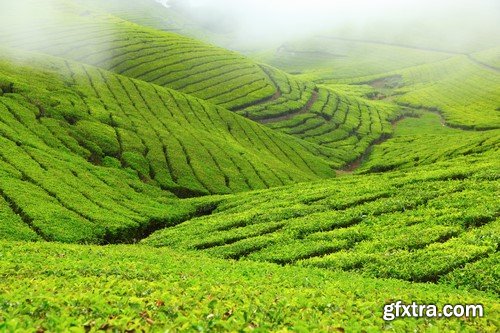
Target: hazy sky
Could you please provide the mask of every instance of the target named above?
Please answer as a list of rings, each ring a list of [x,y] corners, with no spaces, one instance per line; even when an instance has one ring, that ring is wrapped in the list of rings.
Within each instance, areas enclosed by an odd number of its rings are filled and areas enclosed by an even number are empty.
[[[323,33],[327,30],[342,29],[349,29],[363,33],[372,31],[374,26],[385,26],[393,30],[401,29],[405,24],[414,27],[420,25],[438,30],[442,27],[456,33],[455,39],[462,38],[464,33],[500,35],[500,0],[329,0],[199,0],[177,0],[191,7],[188,11],[196,18],[208,24],[224,24],[226,28],[247,41],[260,41],[306,37],[319,32]]]

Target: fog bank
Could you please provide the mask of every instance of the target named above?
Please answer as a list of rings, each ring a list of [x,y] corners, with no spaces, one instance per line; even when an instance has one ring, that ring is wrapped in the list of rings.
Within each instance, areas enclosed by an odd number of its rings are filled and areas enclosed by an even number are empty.
[[[453,44],[468,44],[478,39],[500,40],[500,0],[446,0],[442,1],[430,0],[335,0],[331,1],[315,0],[302,1],[292,0],[170,0],[169,4],[204,27],[216,33],[232,34],[234,43],[240,46],[256,47],[277,44],[292,39],[304,38],[317,34],[326,34],[347,37],[366,38],[400,42],[410,38],[444,39]]]

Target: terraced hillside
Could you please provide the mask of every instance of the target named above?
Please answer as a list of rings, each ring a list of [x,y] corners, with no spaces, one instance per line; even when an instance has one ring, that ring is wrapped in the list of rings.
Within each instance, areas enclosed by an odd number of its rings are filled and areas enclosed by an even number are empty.
[[[184,13],[178,9],[170,7],[171,1],[168,7],[161,4],[161,1],[149,0],[137,0],[124,2],[119,0],[108,0],[104,1],[96,0],[75,0],[83,6],[103,11],[112,15],[131,22],[160,31],[167,31],[214,43],[220,46],[219,42],[227,42],[227,37],[211,30],[207,30],[204,26],[183,15]]]
[[[404,169],[409,170],[415,166],[432,164],[437,162],[441,162],[461,156],[474,155],[490,151],[497,151],[500,146],[500,130],[480,131],[466,131],[448,127],[440,115],[436,113],[421,111],[410,118],[404,119],[398,123],[391,139],[373,147],[366,156],[364,162],[357,171],[358,173],[379,172],[397,169]]]
[[[380,103],[372,103],[366,100],[350,96],[342,92],[337,92],[323,87],[319,87],[309,82],[298,80],[287,74],[271,67],[263,66],[266,72],[278,88],[278,93],[270,100],[245,107],[235,112],[246,117],[259,122],[273,129],[294,136],[322,147],[321,153],[331,160],[336,162],[338,168],[356,159],[373,143],[392,133],[391,122],[401,115],[401,110],[393,105]]]
[[[231,258],[320,267],[335,270],[351,271],[374,277],[391,277],[410,281],[429,282],[445,281],[459,275],[459,270],[468,263],[479,269],[488,269],[476,278],[485,279],[483,288],[499,291],[489,282],[498,266],[488,267],[481,262],[492,262],[497,253],[499,224],[497,198],[499,191],[498,175],[500,164],[497,158],[499,144],[498,135],[496,142],[490,143],[490,152],[452,159],[416,169],[410,173],[400,172],[342,178],[324,183],[295,186],[263,192],[247,193],[225,200],[212,215],[191,220],[178,226],[157,232],[145,240],[145,244],[172,247],[184,250],[198,250],[217,257]]]
[[[312,80],[319,83],[329,82],[342,83],[349,83],[359,78],[385,73],[418,65],[439,61],[454,56],[451,53],[379,43],[367,40],[360,40],[319,35],[302,41],[287,43],[275,50],[271,50],[253,55],[254,58],[286,71],[307,80]]]
[[[462,53],[438,51],[432,48],[404,46],[366,40],[318,37],[305,42],[285,45],[276,52],[265,53],[257,58],[271,63],[304,79],[311,80],[319,84],[325,84],[335,91],[352,91],[351,87],[344,84],[358,84],[370,86],[368,90],[361,90],[360,95],[374,99],[383,99],[389,97],[389,102],[416,108],[425,108],[441,112],[449,125],[465,128],[486,129],[499,128],[500,124],[500,93],[498,89],[500,82],[500,74],[495,64],[500,56],[497,47],[467,54]]]
[[[188,93],[227,108],[235,108],[256,101],[271,97],[276,91],[272,83],[258,65],[239,54],[172,33],[150,29],[118,18],[102,12],[92,10],[68,0],[54,0],[58,7],[52,8],[49,19],[45,16],[36,17],[29,25],[21,21],[10,22],[10,28],[15,30],[17,34],[10,34],[6,31],[0,34],[0,41],[4,44],[17,48],[23,48],[33,51],[38,51],[92,65],[127,76]],[[44,1],[31,0],[31,5],[33,12],[39,7],[44,8]],[[33,26],[36,26],[36,35],[41,37],[33,41]],[[7,11],[4,16],[10,17]]]
[[[297,67],[302,74],[291,74],[239,54],[161,29],[187,29],[181,16],[163,20],[160,13],[151,13],[156,1],[140,0],[124,8],[119,1],[23,0],[0,5],[0,301],[0,331],[150,332],[170,330],[174,332],[350,332],[408,331],[498,332],[499,297],[500,183],[499,74],[497,68],[497,48],[457,54],[363,41],[328,39],[324,49],[291,49],[288,43],[273,64],[291,72]],[[385,305],[398,301],[423,304],[482,304],[485,316],[464,315],[453,318],[384,318]],[[27,4],[36,15],[28,23],[8,11]]]
[[[476,60],[479,64],[486,65],[486,67],[490,67],[492,69],[500,71],[500,47],[495,47],[497,48],[494,48],[483,50],[479,52],[473,53],[471,56],[472,60]]]
[[[373,148],[358,172],[366,175],[344,177],[326,182],[282,188],[265,192],[242,194],[222,201],[212,215],[197,218],[158,232],[144,240],[144,244],[173,247],[184,250],[197,250],[216,257],[261,261],[319,267],[337,271],[350,271],[372,277],[389,277],[411,281],[453,283],[467,287],[499,292],[494,284],[498,249],[499,212],[497,202],[500,185],[498,178],[500,163],[497,157],[500,149],[500,131],[496,130],[480,132],[463,130],[446,127],[438,114],[427,112],[421,112],[399,122],[393,138]],[[184,234],[197,235],[187,240]],[[370,173],[393,171],[389,173]]]
[[[500,128],[500,92],[497,88],[500,84],[500,72],[494,69],[475,62],[466,56],[458,56],[441,62],[414,67],[400,72],[403,78],[403,83],[405,87],[401,88],[402,97],[396,98],[398,102],[418,107],[423,106],[440,110],[446,118],[447,123],[455,126],[482,129]]]
[[[94,68],[58,59],[23,56],[18,52],[0,61],[1,94],[0,98],[1,118],[2,161],[4,209],[8,217],[21,223],[14,213],[22,213],[24,219],[48,239],[66,240],[65,223],[46,225],[52,218],[67,219],[67,224],[84,225],[71,240],[103,240],[107,227],[115,228],[117,233],[130,231],[130,226],[169,223],[167,217],[174,208],[168,206],[169,201],[161,205],[162,214],[153,210],[146,215],[142,203],[156,204],[155,197],[194,196],[213,193],[228,193],[269,187],[333,176],[334,172],[326,160],[313,155],[314,147],[291,137],[277,133],[228,111],[183,94]],[[39,192],[40,200],[54,208],[41,210],[29,204],[31,191]],[[131,197],[117,191],[116,195],[111,194],[113,185],[131,192]],[[180,209],[181,215],[194,212],[192,208]],[[106,209],[111,209],[118,215],[109,217]],[[109,200],[102,201],[103,193],[109,193]],[[142,191],[146,192],[144,198],[136,199]],[[82,177],[89,177],[88,183],[82,183]],[[56,180],[64,174],[63,184]],[[91,190],[95,186],[103,190],[97,191]],[[161,188],[166,194],[158,194]]]
[[[359,157],[371,143],[390,132],[390,121],[398,116],[398,109],[387,105],[381,106],[354,99],[319,87],[312,83],[298,80],[274,68],[257,64],[241,55],[205,44],[179,35],[148,29],[103,13],[85,10],[80,6],[64,0],[58,0],[59,7],[54,12],[64,14],[64,19],[55,14],[58,19],[39,23],[38,34],[49,37],[30,42],[31,34],[19,23],[14,27],[19,32],[14,35],[0,35],[0,40],[14,47],[23,47],[96,66],[126,76],[183,92],[203,99],[262,123],[320,146],[316,148],[317,153],[331,160],[337,169]]]

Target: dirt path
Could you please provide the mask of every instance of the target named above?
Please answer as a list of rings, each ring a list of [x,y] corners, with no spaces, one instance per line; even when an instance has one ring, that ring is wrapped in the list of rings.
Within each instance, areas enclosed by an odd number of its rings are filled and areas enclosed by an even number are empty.
[[[302,114],[307,113],[309,112],[311,108],[318,99],[318,91],[314,90],[311,97],[305,106],[301,109],[296,112],[289,113],[281,116],[259,120],[257,121],[262,124],[266,124],[273,123],[290,119],[296,116]]]
[[[360,168],[365,159],[370,155],[373,148],[374,147],[383,143],[391,138],[392,138],[392,134],[390,135],[383,135],[371,143],[361,156],[360,156],[354,161],[348,164],[341,169],[336,171],[337,176],[344,175],[353,174],[356,170]],[[394,128],[402,121],[410,116],[403,116],[398,118],[391,122],[391,126]]]
[[[270,80],[272,82],[276,89],[276,91],[272,96],[264,98],[260,100],[253,101],[231,109],[231,111],[237,112],[238,111],[244,110],[246,108],[257,105],[268,103],[276,100],[282,97],[282,93],[279,87],[279,86],[272,77],[263,66],[259,66]]]
[[[478,65],[486,69],[491,70],[492,70],[498,73],[500,72],[500,68],[495,67],[480,61],[474,58],[472,55],[468,54],[467,56],[469,60]]]
[[[354,161],[348,164],[340,170],[336,170],[337,176],[353,174],[356,170],[360,168],[365,159],[369,156],[373,148],[374,147],[383,143],[393,137],[391,133],[391,135],[382,136],[378,139],[374,141],[370,145],[361,156]],[[482,130],[478,130],[469,128],[463,128],[452,126],[446,123],[446,121],[442,113],[438,110],[431,108],[427,108],[421,107],[419,108],[410,108],[412,109],[435,114],[439,116],[440,123],[443,127],[447,127],[452,129],[464,131],[473,131],[477,132]],[[409,118],[415,118],[415,116],[409,115],[403,115],[390,122],[394,132],[400,122]]]

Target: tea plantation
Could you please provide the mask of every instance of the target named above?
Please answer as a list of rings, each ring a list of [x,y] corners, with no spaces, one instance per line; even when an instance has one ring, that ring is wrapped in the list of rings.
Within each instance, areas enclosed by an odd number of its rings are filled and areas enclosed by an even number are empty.
[[[205,42],[230,37],[210,32],[154,1],[143,0],[124,6],[119,1],[23,0],[11,6],[0,4],[0,237],[0,332],[415,332],[498,332],[500,325],[500,258],[498,253],[500,237],[500,95],[499,48],[457,50],[335,37],[326,34],[247,56]],[[398,301],[423,304],[483,304],[484,317],[383,319],[383,305]],[[14,16],[16,6],[25,4],[38,14],[28,24]]]
[[[214,259],[198,254],[181,253],[166,248],[158,249],[138,245],[98,247],[49,243],[21,243],[0,241],[0,272],[3,282],[0,286],[0,311],[2,331],[72,331],[77,332],[96,331],[159,331],[214,332],[235,331],[247,332],[292,331],[302,332],[319,331],[428,331],[477,331],[494,332],[498,326],[499,307],[497,297],[477,292],[458,291],[452,287],[443,285],[417,284],[394,280],[364,278],[354,274],[333,272],[317,268],[281,267],[271,264],[242,261],[237,262]],[[483,303],[488,318],[439,320],[409,319],[386,322],[382,320],[382,303],[398,299],[442,304],[449,303]]]
[[[367,109],[366,102],[346,97],[318,87],[314,83],[295,79],[286,73],[254,62],[237,53],[209,45],[193,39],[171,33],[149,29],[70,1],[58,0],[59,5],[55,10],[57,19],[44,20],[44,16],[37,19],[37,33],[44,37],[32,42],[32,32],[19,22],[11,24],[19,31],[14,35],[0,33],[0,42],[12,47],[41,52],[95,66],[121,75],[173,89],[195,96],[254,120],[283,127],[285,132],[302,138],[311,137],[310,141],[326,147],[316,147],[316,153],[325,156],[338,167],[359,157],[371,142],[383,135],[387,122],[397,116],[399,108],[392,106],[370,106],[370,113],[364,114],[363,109]],[[304,125],[289,132],[286,128],[293,127],[297,124]],[[43,1],[34,1],[34,6],[44,6]],[[314,118],[305,124],[304,117]],[[304,132],[315,129],[311,134]]]
[[[352,271],[371,277],[389,277],[418,282],[437,282],[469,263],[475,263],[496,254],[498,243],[498,175],[500,164],[494,157],[498,152],[499,139],[497,135],[496,149],[478,156],[463,156],[413,169],[411,173],[400,171],[384,174],[344,177],[326,182],[295,185],[291,187],[239,195],[223,200],[211,215],[193,219],[174,227],[158,231],[145,240],[144,244],[172,247],[185,250],[198,250],[217,257],[237,259],[247,259],[285,264],[322,267],[336,271]],[[488,281],[494,279],[499,265],[489,271],[481,271],[481,277]],[[485,284],[483,288],[498,292],[497,286]],[[186,239],[185,234],[194,236]]]
[[[498,47],[470,53],[463,53],[440,51],[430,49],[338,38],[329,38],[324,36],[292,45],[285,45],[277,51],[256,55],[256,59],[269,62],[280,68],[296,73],[300,73],[299,77],[321,84],[325,84],[336,90],[336,85],[350,83],[369,87],[360,94],[371,99],[386,99],[394,104],[416,108],[423,108],[442,113],[448,125],[461,128],[482,130],[487,129],[498,129],[500,125],[498,107],[500,103],[498,62],[500,57]],[[328,59],[328,62],[312,61],[314,55]],[[339,56],[331,52],[342,52]],[[334,72],[330,71],[332,67],[338,69]]]

